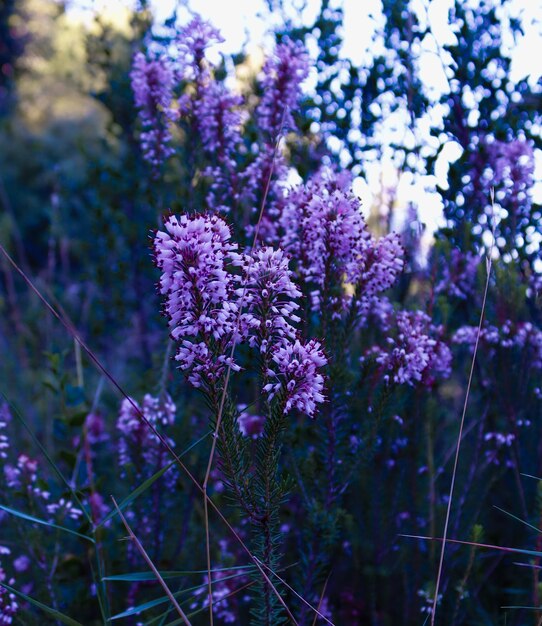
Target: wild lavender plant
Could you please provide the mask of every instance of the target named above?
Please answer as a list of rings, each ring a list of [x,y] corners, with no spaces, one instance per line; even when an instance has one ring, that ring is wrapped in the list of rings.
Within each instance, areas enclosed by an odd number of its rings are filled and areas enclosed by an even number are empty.
[[[282,251],[265,248],[239,254],[237,244],[231,243],[231,230],[219,216],[182,215],[179,219],[171,215],[165,222],[166,231],[157,232],[154,242],[155,260],[161,270],[160,291],[165,298],[164,311],[169,320],[172,338],[179,344],[176,359],[191,384],[202,391],[211,409],[211,425],[215,429],[220,414],[219,444],[220,467],[230,494],[252,525],[256,555],[268,570],[274,570],[279,564],[280,548],[278,528],[279,508],[285,496],[285,485],[279,477],[282,433],[286,426],[286,416],[295,409],[312,417],[318,404],[324,401],[322,368],[327,361],[317,341],[301,342],[294,325],[300,321],[294,312],[299,306],[295,301],[300,292],[293,282],[287,259]],[[241,416],[236,408],[226,384],[228,367],[241,376],[249,377],[236,357],[229,356],[235,343],[239,345],[245,344],[255,352],[260,389],[256,402],[263,421],[263,428],[258,438],[252,441],[243,436],[239,424]],[[281,623],[282,619],[277,600],[266,582],[257,578],[257,603],[252,609],[255,624]]]

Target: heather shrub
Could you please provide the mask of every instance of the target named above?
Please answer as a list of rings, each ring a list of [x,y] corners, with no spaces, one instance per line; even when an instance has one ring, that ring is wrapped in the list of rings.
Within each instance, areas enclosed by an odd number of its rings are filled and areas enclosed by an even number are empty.
[[[70,20],[69,6],[27,0],[0,8],[0,65],[9,69],[0,74],[1,338],[4,356],[0,369],[0,624],[293,624],[539,624],[542,613],[539,576],[542,545],[540,530],[542,332],[538,294],[540,286],[539,229],[540,87],[531,75],[518,79],[512,71],[513,45],[526,25],[512,0],[452,3],[447,21],[452,37],[442,43],[434,32],[431,3],[385,2],[362,60],[355,63],[344,50],[347,7],[324,0],[312,18],[285,2],[267,2],[273,20],[261,59],[244,47],[236,56],[220,52],[224,39],[218,26],[188,10],[159,23],[147,5],[116,17],[97,15],[90,27]],[[446,87],[436,88],[423,68],[429,54],[437,58]],[[51,115],[32,113],[31,100],[41,88]]]

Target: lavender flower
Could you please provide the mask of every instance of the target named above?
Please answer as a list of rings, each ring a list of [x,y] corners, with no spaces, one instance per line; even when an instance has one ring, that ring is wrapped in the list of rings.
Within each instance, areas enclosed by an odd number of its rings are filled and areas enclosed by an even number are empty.
[[[284,118],[283,128],[294,128],[294,123],[292,111],[296,109],[301,93],[300,85],[308,77],[310,60],[304,46],[299,42],[287,40],[276,47],[274,56],[267,60],[262,71],[263,77],[260,84],[263,96],[256,110],[256,118],[259,126],[269,141],[274,142],[281,131],[281,126]]]
[[[18,612],[19,606],[15,595],[0,585],[0,626],[11,626],[14,622],[14,618]],[[8,578],[8,577],[0,562],[0,583],[8,584],[8,585],[13,586],[16,581],[12,578]]]
[[[10,446],[8,437],[5,433],[1,432],[6,429],[7,425],[11,420],[11,415],[8,404],[3,402],[0,406],[0,459],[7,459],[7,452]]]
[[[451,372],[451,353],[448,347],[441,339],[443,329],[432,325],[429,317],[421,311],[400,311],[394,315],[390,328],[395,327],[395,331],[387,338],[388,348],[373,347],[368,354],[376,357],[376,362],[381,366],[386,382],[392,381],[397,384],[408,384],[412,386],[418,382],[425,385],[431,385],[437,377],[442,378],[448,377]]]
[[[135,55],[130,76],[136,105],[139,110],[139,115],[143,129],[140,138],[144,158],[152,165],[154,175],[165,161],[174,152],[170,145],[171,137],[169,126],[178,116],[172,107],[174,78],[174,74],[168,60],[163,56],[150,60],[146,58],[144,54],[140,52]]]
[[[444,258],[442,265],[442,274],[440,279],[435,288],[435,294],[444,294],[448,296],[464,300],[474,295],[475,291],[477,273],[480,260],[479,256],[470,252],[463,252],[457,248],[453,248],[450,254],[450,258]]]
[[[251,317],[251,324],[253,331],[249,339],[250,347],[257,347],[262,354],[266,355],[273,352],[277,346],[287,340],[296,340],[296,331],[293,325],[299,322],[300,318],[294,313],[300,306],[294,301],[302,295],[297,286],[293,282],[287,255],[281,250],[274,250],[271,246],[255,250],[249,255],[239,256],[235,262],[243,268],[242,285],[236,292]]]
[[[175,421],[176,406],[167,394],[160,398],[145,394],[141,408],[135,401],[123,400],[117,422],[117,428],[121,435],[119,443],[119,463],[123,468],[129,464],[134,466],[139,475],[151,475],[163,467],[167,459],[161,443],[156,436],[137,414],[139,410],[149,423],[156,427],[164,427],[171,426]]]
[[[210,46],[224,41],[223,37],[217,29],[209,22],[202,19],[200,15],[195,15],[193,19],[185,26],[179,30],[177,42],[181,57],[181,62],[186,67],[191,66],[196,72],[204,58],[205,50]]]
[[[240,367],[226,355],[238,325],[241,337],[247,332],[250,319],[241,316],[238,323],[238,307],[234,295],[238,279],[227,270],[237,245],[230,242],[231,231],[224,221],[215,216],[182,216],[178,219],[171,215],[165,222],[166,232],[158,231],[154,240],[155,262],[162,272],[160,282],[160,293],[165,296],[164,312],[169,319],[172,339],[181,342],[176,358],[181,369],[188,373],[188,379],[194,386],[212,390],[223,375],[228,364],[236,371]]]
[[[358,199],[344,190],[344,180],[334,181],[329,175],[321,174],[304,186],[299,186],[290,192],[283,203],[279,220],[280,231],[279,244],[295,259],[297,272],[310,291],[313,311],[331,310],[333,318],[338,318],[352,305],[358,313],[367,312],[375,297],[393,285],[404,266],[403,251],[397,235],[393,233],[376,241],[370,233],[360,210]]]
[[[528,217],[531,206],[530,190],[534,182],[534,156],[532,144],[522,139],[515,139],[507,142],[495,140],[487,145],[489,163],[492,173],[489,179],[490,185],[504,190],[505,194],[503,198],[504,204],[512,209],[515,218]]]
[[[276,365],[276,371],[269,371],[270,378],[275,378],[277,382],[269,383],[263,388],[268,395],[270,400],[279,393],[284,407],[284,414],[288,414],[295,408],[313,418],[316,411],[316,404],[324,402],[324,379],[319,370],[327,364],[327,359],[322,350],[319,342],[311,339],[306,345],[297,340],[292,344],[286,343],[275,351],[273,359]]]

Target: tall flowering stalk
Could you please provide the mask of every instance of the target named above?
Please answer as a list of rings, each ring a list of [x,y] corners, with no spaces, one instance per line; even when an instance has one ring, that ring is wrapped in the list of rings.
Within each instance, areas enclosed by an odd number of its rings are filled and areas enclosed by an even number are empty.
[[[176,414],[176,406],[165,392],[160,398],[146,393],[140,406],[136,401],[126,399],[122,402],[116,424],[120,436],[118,446],[118,459],[122,476],[129,481],[130,490],[134,489],[166,466],[170,459],[169,455],[157,437],[140,418],[138,413],[142,414],[150,424],[163,432],[165,436],[174,423]],[[158,480],[153,483],[149,491],[148,497],[139,499],[126,514],[139,539],[147,546],[154,559],[161,558],[164,539],[164,522],[167,517],[168,501],[164,498],[164,494],[170,494],[174,491],[177,475],[173,468]],[[127,556],[130,567],[136,567],[139,561],[140,555],[133,543],[128,542]],[[141,584],[135,581],[130,587],[128,598],[129,605],[133,607]],[[168,437],[168,443],[172,447],[176,444]]]
[[[162,272],[159,288],[164,298],[164,311],[169,320],[172,338],[179,344],[176,359],[191,383],[205,394],[213,410],[212,423],[216,428],[228,367],[238,373],[242,371],[241,361],[231,355],[232,346],[244,345],[255,354],[261,391],[255,399],[261,413],[256,437],[247,436],[246,413],[240,412],[227,392],[218,434],[219,440],[220,467],[225,484],[253,527],[253,543],[257,555],[268,568],[274,569],[278,565],[280,540],[278,519],[280,505],[285,496],[284,484],[279,478],[282,433],[286,426],[286,416],[296,410],[313,418],[318,405],[324,401],[322,369],[327,361],[317,341],[300,341],[296,327],[300,320],[296,313],[300,291],[294,283],[285,252],[268,247],[241,253],[232,241],[230,229],[217,215],[184,215],[179,218],[171,216],[165,222],[165,231],[156,232],[154,247],[156,263]],[[252,610],[256,624],[279,623],[281,617],[277,598],[267,583],[257,577],[257,601]]]
[[[304,286],[312,311],[318,314],[326,334],[330,324],[342,320],[350,327],[364,323],[370,310],[376,306],[380,295],[394,285],[404,266],[404,252],[397,234],[392,233],[378,240],[371,234],[361,213],[359,201],[349,190],[349,181],[325,170],[306,183],[291,190],[281,203],[275,238],[292,257],[296,274]]]
[[[287,40],[277,45],[273,56],[268,59],[264,65],[260,82],[262,95],[254,114],[260,142],[257,148],[256,157],[243,174],[245,204],[255,213],[268,181],[274,177],[275,181],[285,181],[287,169],[284,157],[276,148],[277,141],[290,130],[296,130],[293,113],[297,110],[302,93],[301,85],[309,73],[310,62],[307,52],[299,42]],[[261,227],[262,232],[273,229],[273,222],[277,214],[276,203],[280,194],[272,185],[268,196],[266,210]]]
[[[140,135],[140,141],[144,159],[149,162],[152,168],[153,175],[157,176],[161,166],[174,152],[170,144],[171,140],[170,124],[178,118],[173,106],[174,73],[169,60],[164,56],[149,59],[141,51],[134,56],[132,70],[130,74],[135,103],[139,111],[139,117],[143,129]]]

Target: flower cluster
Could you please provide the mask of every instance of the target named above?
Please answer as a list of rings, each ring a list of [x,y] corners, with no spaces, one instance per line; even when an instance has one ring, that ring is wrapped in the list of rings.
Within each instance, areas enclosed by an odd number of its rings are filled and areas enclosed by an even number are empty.
[[[282,385],[288,353],[294,361],[304,350],[314,362],[313,368],[308,368],[306,384],[301,380],[303,368],[286,380],[294,394],[285,398],[286,413],[294,406],[307,408],[310,415],[314,415],[315,403],[324,400],[321,391],[323,379],[315,370],[326,363],[318,345],[310,342],[305,346],[300,343],[294,326],[299,320],[295,312],[299,307],[295,300],[301,294],[292,280],[287,257],[283,251],[267,247],[240,254],[231,240],[231,232],[223,220],[216,216],[183,216],[179,219],[170,216],[165,224],[166,232],[157,232],[154,243],[156,264],[162,271],[159,289],[165,298],[164,311],[169,319],[172,338],[181,344],[175,357],[193,385],[215,395],[228,364],[235,372],[241,368],[230,356],[233,344],[246,342],[263,357],[265,379],[278,376],[278,382],[266,384],[266,391],[273,389],[272,398]],[[280,366],[278,375],[269,368],[270,355]],[[288,371],[290,375],[295,368],[293,364]],[[233,272],[241,268],[241,274]]]
[[[136,106],[139,110],[139,115],[143,130],[140,136],[141,145],[144,157],[151,165],[155,174],[163,162],[174,153],[170,145],[171,135],[169,128],[171,122],[175,120],[177,116],[172,106],[173,98],[174,72],[168,60],[164,56],[149,60],[143,53],[139,52],[134,57],[131,75],[132,88]]]
[[[212,583],[213,613],[222,623],[227,624],[239,623],[239,606],[241,602],[246,602],[248,596],[235,593],[250,581],[247,571],[237,567],[221,568],[213,572]],[[208,587],[208,577],[205,573],[201,586],[193,593],[197,599],[190,606],[192,610],[209,606]],[[222,539],[219,543],[221,560],[225,562],[235,562],[237,557],[233,548],[227,540]]]
[[[511,433],[489,432],[484,435],[485,458],[487,462],[494,465],[500,465],[501,463],[502,457],[506,457],[506,453],[512,445],[515,439],[515,435]],[[513,467],[513,463],[509,459],[505,461],[506,466]]]
[[[181,369],[187,372],[189,381],[196,387],[212,388],[221,379],[228,364],[235,370],[239,367],[226,354],[237,333],[246,334],[245,318],[238,315],[237,298],[234,294],[239,280],[229,270],[232,255],[237,249],[237,245],[231,242],[231,231],[224,221],[216,216],[191,216],[183,215],[178,219],[171,215],[164,224],[166,232],[158,231],[154,241],[155,261],[162,273],[160,281],[160,292],[165,298],[164,311],[170,322],[171,337],[180,344],[176,357]]]
[[[468,252],[463,252],[456,248],[452,248],[449,258],[445,258],[442,268],[442,272],[441,277],[435,288],[435,293],[464,300],[471,297],[475,292],[477,272],[480,261],[480,257],[474,253]]]
[[[399,311],[393,315],[393,319],[387,323],[391,334],[387,337],[388,348],[383,348],[376,346],[371,348],[366,356],[362,358],[362,362],[369,356],[375,357],[384,374],[385,382],[414,385],[417,381],[424,385],[432,385],[436,378],[447,378],[451,372],[451,352],[442,339],[443,328],[432,325],[430,317],[421,311]]]
[[[209,22],[202,19],[200,15],[195,15],[193,19],[185,26],[179,30],[177,42],[181,58],[181,64],[185,67],[192,67],[193,71],[197,72],[204,58],[205,50],[210,46],[224,41],[223,37],[217,29]]]
[[[1,585],[0,586],[0,626],[9,626],[15,623],[14,618],[18,611],[19,607],[16,596],[10,591]],[[15,582],[14,578],[9,578],[0,562],[0,583],[8,584],[8,585],[13,586]]]
[[[534,154],[532,145],[527,141],[520,139],[515,139],[507,142],[495,140],[487,145],[489,161],[492,172],[491,185],[504,190],[506,195],[503,199],[506,206],[512,207],[516,217],[528,216],[531,204],[529,193],[534,181]]]
[[[289,258],[281,249],[276,250],[271,247],[264,247],[254,251],[252,255],[240,255],[236,261],[242,266],[242,286],[238,288],[237,294],[249,313],[254,331],[249,338],[250,347],[257,347],[262,354],[267,355],[279,344],[296,338],[296,330],[293,324],[297,324],[301,319],[294,313],[299,307],[295,300],[301,296],[301,292],[292,280],[292,273],[289,268]]]
[[[188,119],[198,134],[202,150],[209,164],[204,169],[204,175],[211,182],[206,202],[213,210],[228,212],[239,197],[240,189],[236,158],[242,142],[241,128],[246,113],[240,108],[244,101],[240,95],[232,93],[222,82],[218,82],[212,75],[212,68],[205,58],[205,51],[207,47],[222,40],[220,33],[197,15],[179,34],[177,41],[180,53],[183,80],[194,82],[194,87],[183,94],[179,101],[180,112],[183,118]]]
[[[262,96],[255,112],[255,120],[262,135],[262,144],[257,148],[256,157],[243,173],[243,196],[254,212],[257,203],[273,174],[275,182],[269,189],[265,215],[261,225],[261,231],[273,230],[273,222],[277,214],[276,202],[280,194],[276,181],[283,181],[286,177],[287,169],[284,157],[280,152],[275,153],[275,145],[280,136],[288,129],[295,129],[292,112],[296,110],[301,96],[301,84],[309,73],[309,58],[302,44],[287,40],[277,46],[273,57],[269,58],[264,65],[260,85]]]
[[[529,362],[531,366],[537,369],[542,369],[542,332],[530,322],[513,322],[507,319],[499,328],[488,324],[484,325],[480,332],[479,343],[484,346],[485,351],[491,356],[497,348],[506,350],[517,349],[528,351],[530,357]],[[466,345],[473,351],[478,333],[478,327],[472,326],[463,326],[456,331],[452,338],[453,343],[460,345]]]
[[[39,498],[44,500],[48,500],[50,496],[50,492],[42,488],[37,480],[38,463],[36,459],[32,459],[25,454],[19,454],[16,465],[8,464],[4,465],[4,472],[7,484],[9,488],[22,492],[26,492],[30,496]]]
[[[292,190],[284,200],[279,220],[279,243],[295,260],[297,273],[310,291],[313,311],[321,311],[327,308],[335,318],[339,317],[353,304],[357,312],[366,312],[377,296],[393,285],[404,266],[403,252],[398,235],[393,233],[376,240],[370,233],[360,210],[359,200],[346,190],[345,181],[322,175]]]
[[[176,406],[167,394],[160,398],[145,394],[141,407],[137,402],[124,399],[121,406],[116,426],[121,435],[119,443],[119,463],[124,469],[131,464],[139,475],[146,474],[150,475],[162,468],[167,459],[166,454],[160,441],[138,414],[139,411],[153,427],[169,427],[175,422]],[[171,471],[168,476],[174,475]]]
[[[7,458],[7,454],[9,447],[9,439],[7,435],[2,431],[6,429],[8,423],[11,419],[11,415],[7,403],[2,403],[0,406],[0,460]]]
[[[300,84],[307,78],[309,71],[309,58],[305,49],[300,42],[287,40],[277,46],[273,57],[269,58],[264,65],[262,73],[263,77],[260,84],[263,95],[256,111],[256,117],[260,128],[270,141],[274,141],[281,131],[281,127],[286,129],[295,127],[292,112],[296,107],[301,94]]]
[[[199,90],[194,105],[194,113],[198,128],[202,146],[212,165],[207,166],[204,171],[205,176],[211,181],[207,199],[208,206],[218,211],[226,213],[230,211],[230,205],[237,203],[241,195],[241,189],[240,178],[235,157],[238,153],[241,142],[241,128],[244,118],[243,111],[239,108],[243,101],[241,97],[230,92],[225,86],[214,81],[210,81]]]
[[[276,378],[276,382],[268,383],[264,388],[271,400],[277,393],[283,395],[286,414],[295,408],[311,417],[315,416],[316,404],[324,402],[324,379],[320,371],[327,363],[327,359],[321,348],[320,343],[311,339],[305,346],[297,339],[293,344],[289,343],[284,345],[274,352],[273,359],[276,365],[275,371],[271,370],[269,374],[271,378]]]

